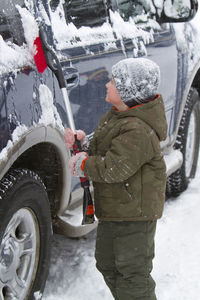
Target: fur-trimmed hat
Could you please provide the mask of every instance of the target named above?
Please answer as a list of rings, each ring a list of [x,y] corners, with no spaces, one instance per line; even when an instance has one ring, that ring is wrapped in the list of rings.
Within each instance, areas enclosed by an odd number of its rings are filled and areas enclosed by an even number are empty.
[[[124,103],[130,107],[134,105],[132,104],[138,103],[138,104],[147,102],[149,100],[153,99],[156,95],[157,91],[160,81],[160,70],[158,65],[154,62],[146,58],[129,58],[120,61],[114,65],[113,64],[112,71],[112,76],[118,92],[120,96]]]

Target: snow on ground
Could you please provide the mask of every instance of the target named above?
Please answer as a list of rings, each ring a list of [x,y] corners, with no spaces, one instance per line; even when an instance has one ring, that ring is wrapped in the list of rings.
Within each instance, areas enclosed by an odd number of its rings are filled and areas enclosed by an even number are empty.
[[[158,300],[195,300],[199,299],[200,291],[200,285],[199,281],[200,275],[200,187],[200,165],[196,177],[190,184],[189,188],[180,196],[176,199],[170,199],[166,203],[163,218],[158,221],[156,240],[156,257],[154,261],[154,265],[153,276],[157,283],[157,296]],[[94,252],[96,231],[93,231],[84,238],[78,239],[69,239],[58,235],[54,236],[50,271],[43,300],[109,300],[113,299],[100,274],[95,268]]]
[[[200,291],[200,285],[199,281],[200,275],[200,188],[199,184],[200,180],[200,166],[196,178],[191,183],[187,191],[186,191],[175,200],[171,199],[166,203],[163,218],[158,223],[156,239],[156,254],[157,256],[154,262],[154,269],[153,273],[154,277],[157,282],[157,290],[158,300],[195,300],[199,299]]]

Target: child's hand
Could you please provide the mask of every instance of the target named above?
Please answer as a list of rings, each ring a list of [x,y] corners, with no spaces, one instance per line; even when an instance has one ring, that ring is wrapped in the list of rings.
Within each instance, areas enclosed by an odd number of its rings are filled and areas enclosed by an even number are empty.
[[[85,152],[82,152],[78,153],[74,156],[71,157],[69,161],[69,167],[73,176],[80,177],[85,177],[84,170],[84,164],[88,157],[87,153]]]
[[[73,146],[75,142],[75,139],[73,131],[70,128],[66,128],[64,134],[64,138],[66,146],[68,149],[72,150]],[[76,133],[77,134],[77,138],[79,141],[83,141],[84,140],[86,136],[85,132],[81,130],[77,130]]]

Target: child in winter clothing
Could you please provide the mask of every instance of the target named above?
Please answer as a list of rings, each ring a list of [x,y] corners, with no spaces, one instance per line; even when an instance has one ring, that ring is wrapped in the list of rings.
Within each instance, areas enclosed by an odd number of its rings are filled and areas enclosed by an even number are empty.
[[[152,269],[152,260],[154,256],[154,238],[156,227],[156,220],[161,217],[165,198],[166,170],[159,142],[166,138],[167,126],[162,97],[156,94],[159,85],[160,77],[159,67],[153,62],[145,58],[132,58],[123,60],[112,66],[112,80],[106,84],[107,92],[106,101],[113,105],[110,111],[103,116],[90,144],[88,153],[84,152],[70,159],[70,165],[73,175],[85,176],[93,181],[94,191],[95,213],[99,221],[97,232],[96,250],[95,255],[98,269],[102,274],[115,299],[120,300],[156,300],[155,291],[155,284],[150,274]],[[68,142],[69,131],[64,137]]]

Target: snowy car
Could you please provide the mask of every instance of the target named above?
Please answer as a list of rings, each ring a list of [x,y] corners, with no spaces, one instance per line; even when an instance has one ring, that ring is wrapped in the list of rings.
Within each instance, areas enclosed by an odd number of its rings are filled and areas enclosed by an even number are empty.
[[[66,149],[63,137],[64,128],[69,127],[69,116],[64,98],[59,85],[56,64],[57,60],[67,84],[67,91],[76,128],[84,130],[90,138],[100,118],[110,107],[105,101],[106,90],[105,85],[111,77],[111,66],[122,58],[147,56],[158,64],[161,70],[161,83],[159,91],[163,96],[168,124],[168,137],[161,145],[167,166],[167,195],[176,196],[186,189],[191,178],[195,177],[199,148],[200,112],[199,104],[200,80],[200,27],[197,19],[192,20],[197,11],[197,0],[161,0],[157,1],[145,0],[87,0],[0,0],[0,182],[0,299],[10,300],[41,299],[48,273],[51,237],[53,232],[75,237],[84,235],[96,227],[96,223],[82,226],[82,191],[79,180],[72,179],[68,167],[70,152]],[[42,31],[45,36],[46,47],[39,49],[38,39]],[[44,65],[38,66],[38,56],[39,51],[44,52]],[[45,60],[48,56],[48,68]]]

